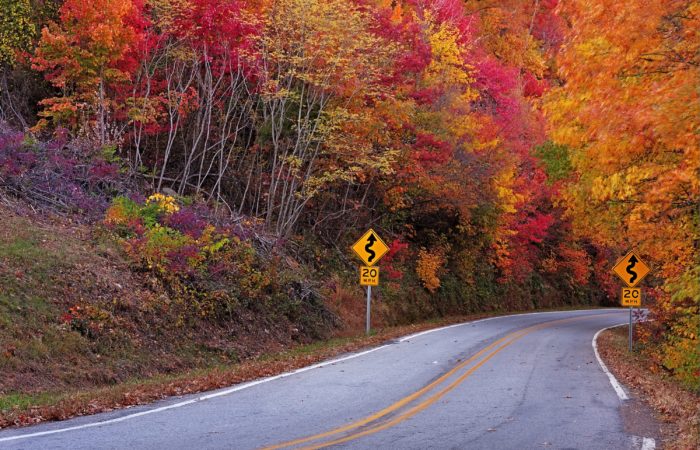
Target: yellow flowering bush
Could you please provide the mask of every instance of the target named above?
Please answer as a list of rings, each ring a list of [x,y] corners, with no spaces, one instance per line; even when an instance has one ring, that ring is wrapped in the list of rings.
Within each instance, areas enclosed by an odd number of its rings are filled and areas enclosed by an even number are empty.
[[[174,198],[160,193],[153,193],[146,201],[146,205],[156,205],[164,212],[168,214],[174,213],[180,210]]]

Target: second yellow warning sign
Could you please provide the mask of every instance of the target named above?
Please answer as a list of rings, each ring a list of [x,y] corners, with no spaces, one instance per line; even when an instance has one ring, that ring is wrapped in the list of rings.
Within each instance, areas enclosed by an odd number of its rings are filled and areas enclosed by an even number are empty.
[[[642,293],[640,288],[622,288],[621,301],[621,306],[626,307],[641,307]]]
[[[630,288],[632,288],[639,284],[644,277],[650,272],[650,269],[635,252],[631,251],[613,267],[613,272]]]

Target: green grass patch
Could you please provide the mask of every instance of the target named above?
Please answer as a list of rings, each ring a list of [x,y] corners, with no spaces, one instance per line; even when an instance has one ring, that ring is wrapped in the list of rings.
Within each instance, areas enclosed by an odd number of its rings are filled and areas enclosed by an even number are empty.
[[[4,395],[0,395],[0,411],[5,412],[12,410],[18,410],[27,409],[38,405],[49,406],[57,404],[61,399],[65,397],[66,394],[50,392],[43,392],[45,393],[31,394],[13,393]]]

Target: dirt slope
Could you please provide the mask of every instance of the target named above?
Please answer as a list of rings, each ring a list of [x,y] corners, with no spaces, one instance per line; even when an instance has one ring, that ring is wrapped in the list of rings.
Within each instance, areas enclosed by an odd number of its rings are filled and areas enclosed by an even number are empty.
[[[106,232],[62,219],[50,219],[34,214],[20,215],[5,207],[0,207],[0,395],[25,394],[111,384],[133,378],[163,374],[190,368],[210,366],[245,359],[260,353],[278,350],[292,343],[310,341],[310,335],[323,334],[323,329],[312,330],[294,323],[276,308],[268,304],[242,306],[233,311],[231,320],[224,323],[213,323],[188,316],[184,321],[179,300],[153,275],[132,270],[118,245]],[[319,319],[319,328],[327,326]]]

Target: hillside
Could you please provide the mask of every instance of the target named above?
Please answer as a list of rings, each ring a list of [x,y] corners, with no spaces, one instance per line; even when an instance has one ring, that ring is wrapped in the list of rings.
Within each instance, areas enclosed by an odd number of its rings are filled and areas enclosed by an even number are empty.
[[[20,216],[1,206],[2,224],[0,231],[0,346],[3,350],[0,360],[0,390],[3,394],[34,393],[99,386],[199,367],[227,364],[328,335],[332,322],[324,308],[310,300],[303,319],[291,320],[280,310],[285,306],[238,306],[231,314],[232,320],[218,323],[198,318],[175,298],[160,281],[149,274],[132,271],[120,245],[102,231],[66,220],[41,218],[36,214]],[[294,303],[294,297],[285,289],[286,301]]]
[[[0,368],[0,392],[6,394],[39,392],[92,387],[117,383],[132,379],[238,362],[256,356],[335,335],[355,334],[363,330],[364,304],[362,290],[333,284],[343,283],[337,275],[325,279],[323,299],[311,289],[303,296],[301,285],[310,285],[307,280],[311,271],[287,258],[288,268],[270,268],[282,282],[253,299],[240,298],[224,318],[205,315],[201,305],[187,304],[195,299],[184,293],[177,294],[177,282],[144,270],[128,258],[121,241],[102,225],[86,226],[58,216],[48,218],[23,207],[23,214],[15,213],[14,208],[0,207],[3,219],[0,235],[1,318],[0,343],[3,349]],[[380,291],[374,314],[374,325],[406,323],[411,320],[423,320],[444,315],[428,303],[421,307],[412,302],[427,302],[426,298],[400,300]],[[480,307],[468,299],[452,305],[449,314],[463,314],[485,310],[521,310],[535,307],[523,300],[496,302],[489,308]],[[540,307],[565,306],[572,304],[552,300],[540,299]]]

